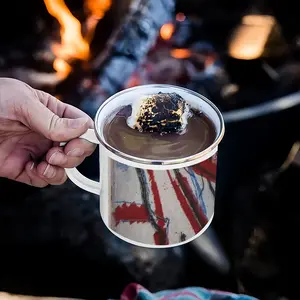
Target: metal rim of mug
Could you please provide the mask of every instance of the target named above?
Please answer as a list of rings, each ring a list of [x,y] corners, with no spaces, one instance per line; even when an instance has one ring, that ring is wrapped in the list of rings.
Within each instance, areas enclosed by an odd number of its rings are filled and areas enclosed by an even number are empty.
[[[96,114],[95,119],[95,132],[98,139],[101,145],[105,147],[107,150],[115,155],[120,157],[125,160],[144,165],[157,165],[174,166],[191,162],[201,159],[201,157],[206,156],[209,152],[213,152],[213,151],[219,144],[223,138],[225,131],[224,119],[221,113],[214,103],[213,103],[201,94],[185,88],[177,86],[165,84],[148,84],[134,87],[123,90],[113,95],[106,100],[99,108]],[[126,93],[129,93],[136,90],[140,89],[151,88],[170,88],[179,89],[186,93],[191,94],[199,98],[207,103],[216,113],[219,119],[220,125],[220,129],[213,143],[208,147],[202,151],[193,155],[182,158],[166,160],[153,160],[149,159],[141,158],[127,154],[109,145],[101,135],[98,131],[100,127],[96,125],[98,125],[101,112],[105,105]]]

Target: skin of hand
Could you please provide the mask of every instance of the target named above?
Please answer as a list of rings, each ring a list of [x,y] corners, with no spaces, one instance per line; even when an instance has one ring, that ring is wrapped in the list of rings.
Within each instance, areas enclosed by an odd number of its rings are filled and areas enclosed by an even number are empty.
[[[4,177],[27,184],[38,187],[44,187],[48,185],[58,185],[64,183],[67,178],[64,168],[70,168],[78,166],[88,156],[92,154],[95,149],[95,145],[83,139],[77,138],[88,130],[88,128],[93,128],[93,122],[90,117],[80,110],[70,105],[65,104],[49,94],[35,89],[24,83],[15,79],[5,78],[0,78],[0,177]],[[59,146],[59,142],[69,142],[63,147]]]

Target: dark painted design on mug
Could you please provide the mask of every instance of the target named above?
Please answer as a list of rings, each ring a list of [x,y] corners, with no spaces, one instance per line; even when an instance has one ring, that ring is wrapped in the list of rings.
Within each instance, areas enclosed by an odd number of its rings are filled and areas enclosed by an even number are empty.
[[[207,214],[207,195],[214,198],[216,177],[217,155],[215,155],[203,162],[192,167],[165,171],[158,171],[135,169],[138,181],[140,194],[142,202],[138,203],[133,202],[125,203],[120,202],[112,211],[114,222],[114,230],[117,231],[117,227],[122,223],[129,222],[129,224],[134,226],[138,229],[138,224],[150,224],[153,229],[153,234],[151,239],[154,245],[170,245],[169,227],[172,222],[178,222],[183,215],[188,221],[193,231],[194,235],[200,232],[212,216]],[[164,183],[160,181],[161,178],[158,172],[164,172],[166,180],[165,185],[170,187],[164,190],[171,189],[174,196],[169,198],[167,194],[163,194],[162,187]],[[174,205],[174,201],[178,201],[180,209],[175,212],[176,216],[170,215],[166,212],[166,205]],[[178,242],[187,240],[192,237],[187,235],[184,229],[178,232]],[[125,173],[130,167],[126,169],[118,165]],[[180,223],[175,225],[180,227]]]

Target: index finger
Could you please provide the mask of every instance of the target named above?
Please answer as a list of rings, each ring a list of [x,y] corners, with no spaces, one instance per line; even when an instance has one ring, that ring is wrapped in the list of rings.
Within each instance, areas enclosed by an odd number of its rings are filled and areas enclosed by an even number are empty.
[[[69,118],[71,119],[82,118],[82,117],[91,119],[90,120],[90,127],[93,127],[93,120],[86,113],[72,105],[64,103],[53,96],[43,91],[37,90],[35,90],[36,94],[37,95],[40,102],[42,103],[50,110],[55,114],[61,118]]]

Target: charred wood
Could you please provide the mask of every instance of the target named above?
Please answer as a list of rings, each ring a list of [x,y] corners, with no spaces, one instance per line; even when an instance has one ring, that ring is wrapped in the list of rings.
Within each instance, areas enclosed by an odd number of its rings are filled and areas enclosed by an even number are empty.
[[[143,60],[156,41],[161,26],[172,18],[175,6],[175,0],[137,0],[132,3],[127,17],[122,24],[109,39],[106,49],[91,63],[92,71],[92,75],[88,78],[82,81],[80,93],[84,98],[82,108],[93,114],[99,105],[109,96],[122,89],[128,80],[130,76]]]

